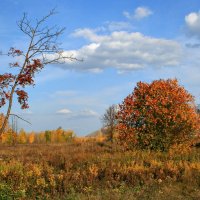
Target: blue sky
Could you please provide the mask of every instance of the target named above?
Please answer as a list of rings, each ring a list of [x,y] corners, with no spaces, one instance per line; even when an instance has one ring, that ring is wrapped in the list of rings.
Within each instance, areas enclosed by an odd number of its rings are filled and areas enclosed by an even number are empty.
[[[165,78],[177,78],[186,89],[195,96],[196,103],[200,103],[200,14],[200,1],[190,0],[165,1],[161,0],[94,0],[42,0],[0,0],[1,9],[0,18],[0,49],[5,52],[11,47],[26,49],[28,40],[18,28],[16,23],[26,11],[31,19],[40,18],[48,13],[55,6],[58,13],[48,20],[48,26],[56,24],[67,29],[60,39],[66,55],[74,54],[77,58],[83,58],[85,62],[67,62],[61,65],[48,65],[41,73],[36,75],[36,84],[34,88],[30,87],[26,89],[29,93],[29,102],[30,108],[23,112],[15,101],[11,111],[32,122],[31,126],[19,120],[19,127],[29,131],[33,130],[38,131],[58,128],[60,126],[66,129],[73,129],[77,135],[84,135],[100,128],[102,124],[100,118],[110,105],[121,103],[126,96],[130,94],[138,81],[150,82],[156,79]],[[6,72],[10,61],[7,57],[1,57],[0,73]],[[1,112],[6,112],[4,107]]]

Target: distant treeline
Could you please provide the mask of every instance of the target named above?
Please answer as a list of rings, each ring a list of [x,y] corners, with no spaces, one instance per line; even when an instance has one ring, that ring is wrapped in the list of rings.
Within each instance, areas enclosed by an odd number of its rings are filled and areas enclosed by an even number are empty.
[[[1,143],[6,144],[24,144],[29,143],[27,144],[38,143],[64,143],[72,140],[75,136],[75,135],[74,131],[70,130],[64,130],[61,128],[56,129],[58,130],[48,130],[41,132],[37,133],[33,132],[28,133],[23,129],[20,130],[18,134],[11,129],[10,129],[4,133],[2,135],[0,139]]]
[[[0,143],[7,144],[26,144],[39,143],[62,143],[70,141],[75,137],[75,134],[73,130],[65,130],[60,127],[58,129],[54,130],[48,130],[36,133],[37,132],[27,132],[23,129],[20,130],[19,133],[18,133],[11,128],[9,124],[7,124],[5,131],[0,137]],[[2,113],[0,116],[0,124],[2,123],[4,116]]]

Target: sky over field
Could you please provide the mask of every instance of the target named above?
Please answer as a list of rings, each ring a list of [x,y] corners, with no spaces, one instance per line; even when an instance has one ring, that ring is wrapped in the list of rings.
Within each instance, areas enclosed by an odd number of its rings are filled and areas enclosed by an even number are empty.
[[[150,82],[156,79],[178,78],[180,84],[186,88],[196,98],[196,103],[200,103],[200,1],[194,0],[124,0],[43,0],[0,0],[0,50],[7,52],[11,46],[25,51],[29,40],[19,29],[16,22],[22,18],[24,11],[33,21],[47,14],[52,8],[56,8],[57,14],[51,17],[48,22],[49,27],[55,25],[67,28],[59,40],[66,56],[72,54],[79,59],[83,59],[83,62],[68,62],[60,65],[56,64],[46,66],[36,77],[36,86],[25,89],[29,94],[29,109],[22,111],[15,100],[12,111],[32,123],[32,125],[19,121],[18,127],[30,131],[38,131],[56,129],[60,126],[65,129],[73,129],[78,136],[85,135],[102,127],[100,118],[110,105],[121,103],[126,96],[132,92],[138,81]],[[6,73],[9,69],[10,58],[2,56],[0,73]],[[4,107],[1,112],[6,112]]]

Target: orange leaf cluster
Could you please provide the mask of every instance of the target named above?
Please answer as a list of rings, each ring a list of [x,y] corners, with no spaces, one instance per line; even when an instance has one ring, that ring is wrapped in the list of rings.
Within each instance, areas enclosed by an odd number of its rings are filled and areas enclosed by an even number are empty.
[[[43,66],[39,59],[33,59],[33,63],[29,63],[29,65],[27,65],[24,69],[23,73],[19,74],[18,78],[17,79],[17,80],[19,84],[20,85],[24,87],[26,85],[33,85],[34,83],[33,77],[34,77],[35,72],[36,72],[42,69],[43,67]]]
[[[26,92],[23,90],[16,90],[16,94],[18,95],[18,101],[20,104],[22,109],[25,109],[29,107],[27,103],[28,99],[28,95],[27,92]]]
[[[0,76],[0,106],[1,108],[4,104],[5,106],[6,100],[8,100],[10,97],[10,93],[9,88],[11,84],[11,82],[12,84],[15,78],[15,76],[10,73],[6,73],[1,75]]]
[[[34,77],[35,73],[40,71],[43,67],[43,65],[40,59],[33,59],[31,63],[30,60],[26,65],[22,67],[18,62],[10,63],[10,66],[13,67],[20,68],[20,72],[18,75],[14,75],[10,73],[7,73],[0,75],[0,107],[4,106],[6,104],[6,100],[9,100],[13,93],[12,88],[15,88],[16,86],[20,86],[24,88],[27,85],[34,85]],[[13,91],[16,93],[18,97],[18,101],[20,104],[22,109],[24,109],[28,108],[28,95],[24,90],[20,90],[18,87],[17,89]],[[20,56],[24,53],[22,51],[14,48],[10,48],[10,50],[7,55],[10,55],[14,57],[16,56]]]
[[[17,56],[19,56],[23,54],[23,51],[22,51],[18,49],[13,48],[15,47],[11,47],[8,53],[8,56],[10,56],[10,55],[14,57]]]

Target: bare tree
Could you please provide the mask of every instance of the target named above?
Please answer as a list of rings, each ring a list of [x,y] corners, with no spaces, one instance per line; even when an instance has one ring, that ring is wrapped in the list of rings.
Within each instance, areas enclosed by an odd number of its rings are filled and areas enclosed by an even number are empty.
[[[113,142],[115,130],[115,127],[117,123],[116,115],[117,113],[117,106],[115,105],[113,105],[109,107],[104,114],[102,118],[102,120],[104,128],[103,128],[105,131],[108,137],[108,140],[112,142]]]
[[[73,61],[78,59],[73,57],[73,55],[66,56],[61,48],[57,40],[60,35],[64,33],[64,28],[59,28],[55,26],[51,27],[47,27],[46,23],[51,16],[55,14],[55,10],[53,9],[45,16],[38,20],[37,19],[33,22],[28,19],[27,14],[24,14],[21,20],[17,24],[20,30],[27,36],[28,40],[28,45],[25,51],[20,50],[12,47],[7,54],[2,54],[5,55],[15,57],[20,57],[21,62],[14,62],[9,66],[12,68],[18,68],[17,74],[7,73],[0,75],[0,107],[4,106],[8,100],[8,106],[4,121],[0,129],[0,135],[4,132],[6,125],[11,114],[11,110],[13,102],[13,97],[15,93],[18,97],[18,101],[20,104],[22,109],[28,108],[28,94],[24,90],[25,87],[29,85],[35,85],[34,81],[35,73],[41,71],[44,66],[48,64],[63,63],[67,60]]]

